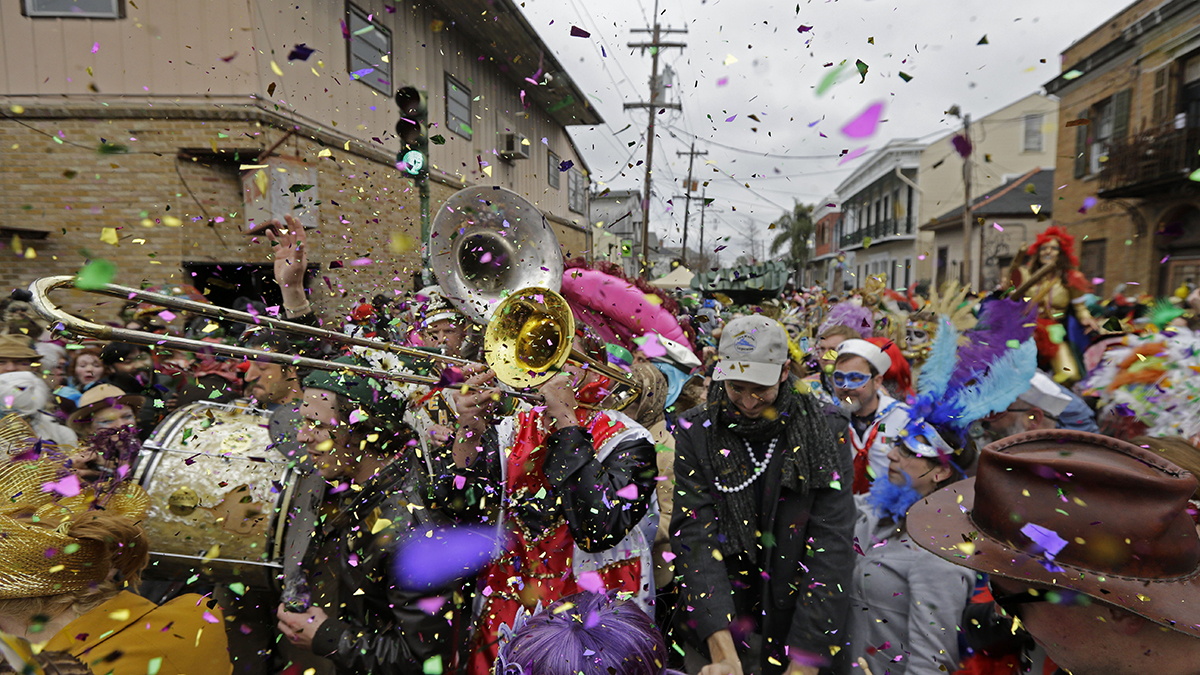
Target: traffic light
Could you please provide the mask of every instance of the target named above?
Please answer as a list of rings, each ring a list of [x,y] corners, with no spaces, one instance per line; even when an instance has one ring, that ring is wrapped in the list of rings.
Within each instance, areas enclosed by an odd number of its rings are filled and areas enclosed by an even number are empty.
[[[427,107],[424,95],[412,85],[401,87],[395,94],[395,100],[399,108],[399,120],[396,125],[396,132],[401,142],[401,147],[397,157],[397,165],[405,174],[423,180],[428,173],[428,140],[426,135],[427,119]]]

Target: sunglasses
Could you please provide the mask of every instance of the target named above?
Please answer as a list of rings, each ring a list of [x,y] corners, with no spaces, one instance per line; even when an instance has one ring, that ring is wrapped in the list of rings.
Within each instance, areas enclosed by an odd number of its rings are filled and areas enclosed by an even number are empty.
[[[869,373],[854,372],[834,371],[832,378],[834,386],[840,389],[857,389],[865,385],[872,377]]]

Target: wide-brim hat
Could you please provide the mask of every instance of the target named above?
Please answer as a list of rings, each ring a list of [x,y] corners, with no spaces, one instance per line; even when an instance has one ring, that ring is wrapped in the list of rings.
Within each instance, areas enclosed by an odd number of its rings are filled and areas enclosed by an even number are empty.
[[[101,410],[118,405],[126,406],[137,410],[144,404],[145,399],[141,396],[128,394],[118,387],[107,383],[101,383],[90,388],[81,395],[75,411],[68,417],[68,425],[78,433],[85,426],[91,422],[93,416]]]
[[[1186,508],[1198,482],[1191,474],[1151,452],[1110,437],[1070,430],[1038,430],[1007,438],[983,448],[976,476],[939,490],[913,505],[907,516],[907,529],[914,542],[951,563],[1026,584],[1081,593],[1194,637],[1200,637],[1200,537]]]
[[[11,359],[28,360],[33,361],[40,360],[41,356],[36,350],[32,348],[30,338],[25,335],[17,333],[0,334],[0,358]]]

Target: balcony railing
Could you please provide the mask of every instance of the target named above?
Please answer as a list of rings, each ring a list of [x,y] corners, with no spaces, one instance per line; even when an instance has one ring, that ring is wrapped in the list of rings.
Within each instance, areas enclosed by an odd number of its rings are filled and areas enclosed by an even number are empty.
[[[839,242],[842,247],[851,246],[859,244],[867,237],[877,241],[886,237],[912,235],[910,219],[906,218],[899,220],[890,219],[865,226],[858,230],[842,235]]]
[[[1106,160],[1102,165],[1100,176],[1100,196],[1109,198],[1142,197],[1162,189],[1170,184],[1186,179],[1200,164],[1200,128],[1170,129],[1138,134],[1110,144]]]

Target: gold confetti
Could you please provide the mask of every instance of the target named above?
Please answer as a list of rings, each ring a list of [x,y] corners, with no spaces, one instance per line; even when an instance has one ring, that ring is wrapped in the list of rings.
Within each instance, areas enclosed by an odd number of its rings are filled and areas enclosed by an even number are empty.
[[[328,157],[332,156],[332,151],[327,148],[318,151],[318,157]]]
[[[182,225],[182,221],[178,218],[171,216],[165,216],[162,220],[164,225],[171,227],[179,227]]]
[[[208,550],[202,558],[202,561],[205,562],[209,561],[218,557],[220,553],[220,544],[215,544]]]
[[[101,229],[100,240],[103,242],[115,246],[119,244],[119,241],[116,228],[110,227],[104,227]]]
[[[390,526],[393,522],[387,519],[379,518],[375,522],[371,527],[371,534],[376,534]]]
[[[119,609],[113,611],[109,613],[109,618],[110,618],[116,621],[127,621],[130,617],[130,609]]]
[[[273,59],[270,63],[273,72],[277,75],[281,77],[285,74],[283,72],[277,63]]]

